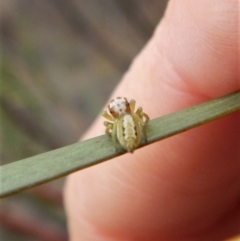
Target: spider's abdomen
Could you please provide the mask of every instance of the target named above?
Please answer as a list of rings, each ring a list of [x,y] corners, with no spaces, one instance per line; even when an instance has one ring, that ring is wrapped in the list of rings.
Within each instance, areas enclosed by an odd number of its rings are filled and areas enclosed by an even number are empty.
[[[121,117],[117,130],[117,135],[119,142],[123,148],[130,152],[132,152],[139,144],[141,140],[141,125],[140,127],[138,120],[132,115],[128,115],[128,114]]]
[[[146,133],[145,126],[149,120],[149,116],[143,112],[141,107],[138,108],[136,112],[134,112],[135,108],[135,100],[128,101],[125,97],[118,97],[112,100],[111,100],[108,106],[109,112],[105,111],[102,112],[102,116],[106,118],[109,121],[105,121],[104,124],[106,127],[105,133],[112,137],[112,141],[114,146],[117,151],[119,143],[125,150],[132,153],[139,145],[142,141],[147,142],[147,138]]]

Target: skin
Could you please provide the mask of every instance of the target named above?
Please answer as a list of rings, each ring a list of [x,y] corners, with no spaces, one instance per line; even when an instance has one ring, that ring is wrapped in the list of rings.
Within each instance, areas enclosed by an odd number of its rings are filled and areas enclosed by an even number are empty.
[[[240,123],[240,115],[239,111],[226,117],[172,137],[112,160],[73,174],[68,177],[65,188],[65,203],[68,221],[70,241],[77,241],[81,240],[90,241],[149,241],[208,241],[222,240],[240,233]],[[240,76],[239,59],[240,55],[238,18],[239,4],[237,0],[180,0],[171,0],[164,17],[149,42],[135,60],[110,99],[119,96],[135,99],[137,104],[152,118],[167,114],[240,89]],[[84,136],[84,140],[104,133],[105,128],[103,124],[104,118],[100,117]]]

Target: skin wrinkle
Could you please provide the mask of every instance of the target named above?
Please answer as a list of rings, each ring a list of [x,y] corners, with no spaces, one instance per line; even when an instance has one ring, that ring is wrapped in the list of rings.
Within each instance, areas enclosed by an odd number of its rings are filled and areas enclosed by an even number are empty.
[[[174,91],[178,90],[181,94],[185,93],[189,95],[192,94],[193,98],[196,98],[197,102],[195,102],[195,104],[208,99],[205,93],[199,93],[199,91],[194,84],[194,81],[192,84],[188,77],[188,76],[178,69],[176,64],[171,60],[171,58],[161,43],[159,45],[159,39],[161,42],[160,38],[157,38],[153,39],[153,44],[155,52],[156,55],[157,53],[157,58],[155,59],[161,59],[162,62],[165,63],[165,69],[167,70],[167,74],[169,74],[169,77],[164,79],[163,85],[171,87]],[[199,98],[200,96],[205,97],[203,98]],[[160,32],[162,29],[157,30]],[[157,62],[158,61],[153,62],[156,64]],[[156,69],[155,65],[154,68]]]
[[[165,63],[164,66],[164,70],[167,69],[167,75],[160,77],[150,78],[144,75],[144,79],[150,81],[150,86],[158,86],[151,91],[152,92],[160,93],[161,91],[168,92],[169,96],[168,101],[167,99],[168,104],[166,106],[161,104],[156,108],[155,104],[151,110],[151,105],[148,109],[144,108],[144,111],[149,114],[152,118],[158,117],[159,115],[163,115],[168,114],[177,110],[182,109],[195,104],[205,101],[209,99],[209,97],[203,94],[197,93],[197,90],[191,87],[191,92],[187,81],[182,78],[180,73],[176,72],[176,70],[169,60],[164,56],[162,56],[162,50],[156,47],[156,41],[150,41],[147,47],[150,49],[151,54],[150,54],[155,61],[150,61],[150,70],[147,66],[147,73],[150,73],[154,75],[155,72],[159,73],[157,64],[160,60]],[[149,61],[145,62],[136,63],[136,65],[141,65],[137,68],[141,69],[141,66],[146,66]],[[146,98],[152,103],[152,93],[149,93],[149,97],[148,99],[148,93],[145,93]],[[182,106],[176,106],[176,96],[179,95],[179,102]],[[159,79],[161,82],[156,83],[156,79]],[[186,105],[182,100],[186,99]],[[134,88],[131,85],[129,88],[130,89]],[[170,98],[171,94],[175,98]],[[164,98],[163,103],[167,101]],[[161,81],[162,78],[165,81]],[[189,101],[191,97],[192,101]]]
[[[229,11],[228,15],[223,15],[222,12],[227,12],[226,8],[213,11],[208,15],[210,15],[214,17],[215,18],[210,20],[207,24],[202,22],[199,22],[197,18],[196,12],[199,12],[195,10],[193,15],[193,11],[188,11],[188,13],[191,18],[190,20],[194,25],[197,29],[201,31],[203,36],[207,36],[203,39],[208,40],[213,40],[214,37],[218,40],[212,42],[217,42],[223,40],[225,43],[225,41],[229,41],[231,37],[235,32],[236,34],[237,27],[234,32],[231,27],[233,25],[232,20],[234,21],[234,19],[233,15],[235,15],[236,16],[236,20],[237,22],[237,12],[235,4],[234,5]],[[215,45],[209,41],[207,41],[212,49],[215,50]],[[228,36],[228,38],[222,38],[222,35]],[[228,44],[229,47],[232,47],[232,44]],[[231,16],[231,18],[226,17],[226,19],[225,16]],[[234,42],[233,42],[235,45],[235,38],[233,38]],[[219,5],[216,5],[217,9]],[[220,23],[224,21],[224,24]],[[228,22],[231,24],[226,24]],[[203,10],[206,11],[206,9]]]
[[[133,174],[128,171],[128,169],[124,168],[120,165],[117,165],[117,169],[118,173],[121,173],[121,178],[118,177],[120,176],[115,175],[115,174],[108,177],[113,181],[117,183],[118,187],[120,188],[124,191],[128,192],[134,196],[135,197],[142,197],[152,199],[151,195],[148,194],[141,189],[137,188],[134,182],[136,180]],[[118,190],[114,189],[111,189],[111,191],[114,195],[119,194]],[[121,196],[118,197],[121,198]]]
[[[183,76],[183,73],[178,72],[178,70],[168,57],[169,57],[163,49],[158,47],[157,41],[153,41],[152,46],[153,44],[153,50],[155,51],[156,59],[160,59],[164,64],[164,69],[166,72],[165,74],[168,76],[164,76],[164,81],[161,82],[161,89],[164,88],[164,89],[168,88],[167,92],[174,91],[174,95],[178,94],[185,95],[192,95],[192,97],[197,99],[200,95],[199,93],[196,92],[192,86],[190,86]],[[153,69],[157,69],[157,66],[154,66]],[[197,93],[198,95],[199,96],[194,95]],[[171,100],[170,97],[168,101]],[[157,63],[157,61],[154,62]]]
[[[236,182],[237,175],[234,176],[226,182],[224,182],[210,186],[206,186],[209,182],[209,180],[205,179],[207,180],[200,179],[199,182],[204,181],[205,181],[206,185],[204,189],[203,188],[199,189],[198,187],[196,188],[191,188],[192,185],[188,185],[189,182],[194,179],[194,174],[186,176],[185,179],[180,182],[174,183],[174,188],[168,183],[171,183],[167,179],[163,173],[161,173],[161,177],[157,178],[158,182],[159,183],[163,183],[164,188],[170,190],[174,193],[179,196],[202,196],[210,194],[213,194],[218,191],[219,192],[225,188],[226,190],[231,184],[233,187],[233,183],[236,183],[236,190],[238,190],[240,185],[240,182],[237,180]],[[172,178],[174,179],[174,175]],[[160,182],[159,181],[158,178],[159,180],[160,178]],[[175,173],[177,172],[172,172]]]
[[[209,193],[214,193],[215,190],[223,188],[224,184],[227,188],[227,186],[231,186],[230,184],[234,182],[236,182],[236,176],[233,176],[229,181],[229,183],[220,183],[214,186],[212,186],[207,189],[201,190],[197,190],[197,192],[195,188],[195,192],[194,194],[193,190],[188,190],[188,186],[186,186],[187,181],[182,182],[182,183],[178,182],[178,185],[173,188],[170,184],[169,180],[167,180],[166,176],[162,172],[160,176],[158,172],[154,173],[152,169],[150,171],[151,175],[143,168],[142,172],[141,169],[137,169],[137,172],[140,173],[143,180],[152,180],[153,183],[162,183],[161,186],[168,189],[170,191],[171,189],[171,191],[179,196],[195,196],[202,195],[200,196],[211,194]],[[146,191],[150,193],[147,196],[150,196],[156,192],[156,189],[154,189],[149,192],[151,190]],[[126,172],[124,173],[131,174],[128,172],[119,165],[120,168]],[[130,176],[132,181],[134,180],[134,176]],[[190,182],[192,178],[191,176],[188,178]],[[179,172],[175,170],[173,173],[177,173]],[[127,181],[128,183],[132,183],[128,180]],[[154,188],[154,185],[149,185],[150,187],[153,186]],[[156,166],[153,168],[158,169]],[[238,188],[240,185],[237,185]]]
[[[136,182],[139,178],[144,181],[145,180],[151,180],[152,183],[157,183],[164,182],[164,187],[169,182],[166,180],[164,181],[159,173],[152,173],[153,169],[156,169],[156,166],[152,166],[152,167],[150,171],[146,170],[145,165],[139,165],[139,163],[135,162],[134,169],[137,170],[133,173],[128,171],[130,170],[125,166],[121,166],[121,162],[114,162],[115,169],[118,171],[113,174],[110,174],[109,178],[114,181],[117,181],[123,188],[125,187],[133,192],[138,196],[140,196],[139,193],[140,193],[142,197],[149,199],[150,201],[159,198],[155,198],[153,194],[156,192],[154,185],[150,185],[150,189],[145,189],[143,190],[138,188],[139,184],[138,181]],[[114,190],[110,190],[114,192],[116,191]],[[151,157],[148,159],[151,160]],[[150,162],[149,167],[151,166]],[[123,183],[127,183],[127,185],[125,184]],[[170,186],[167,187],[170,188]],[[120,176],[121,178],[118,177]]]

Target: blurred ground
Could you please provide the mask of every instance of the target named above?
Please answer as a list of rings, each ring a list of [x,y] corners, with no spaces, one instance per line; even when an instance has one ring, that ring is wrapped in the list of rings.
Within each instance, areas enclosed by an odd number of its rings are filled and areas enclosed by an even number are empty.
[[[2,165],[57,148],[76,142],[99,113],[114,88],[134,57],[141,49],[153,33],[155,27],[161,18],[168,0],[100,0],[67,0],[2,0],[0,4],[1,64],[0,87],[0,157]],[[1,236],[1,241],[62,241],[67,240],[66,223],[62,203],[62,190],[63,180],[58,180],[2,200],[0,204]]]

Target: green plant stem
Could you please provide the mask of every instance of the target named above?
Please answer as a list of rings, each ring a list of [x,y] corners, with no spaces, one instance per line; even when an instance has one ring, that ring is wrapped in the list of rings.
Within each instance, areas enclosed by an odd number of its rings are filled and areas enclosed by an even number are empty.
[[[106,135],[103,135],[58,149],[8,164],[0,167],[0,198],[5,197],[29,188],[62,177],[71,173],[97,164],[115,157],[127,153],[123,150],[116,152],[110,138]],[[240,90],[222,97],[194,106],[168,115],[151,120],[147,126],[147,130],[148,143],[142,145],[141,147],[163,139],[214,120],[222,117],[238,110],[240,110]]]

